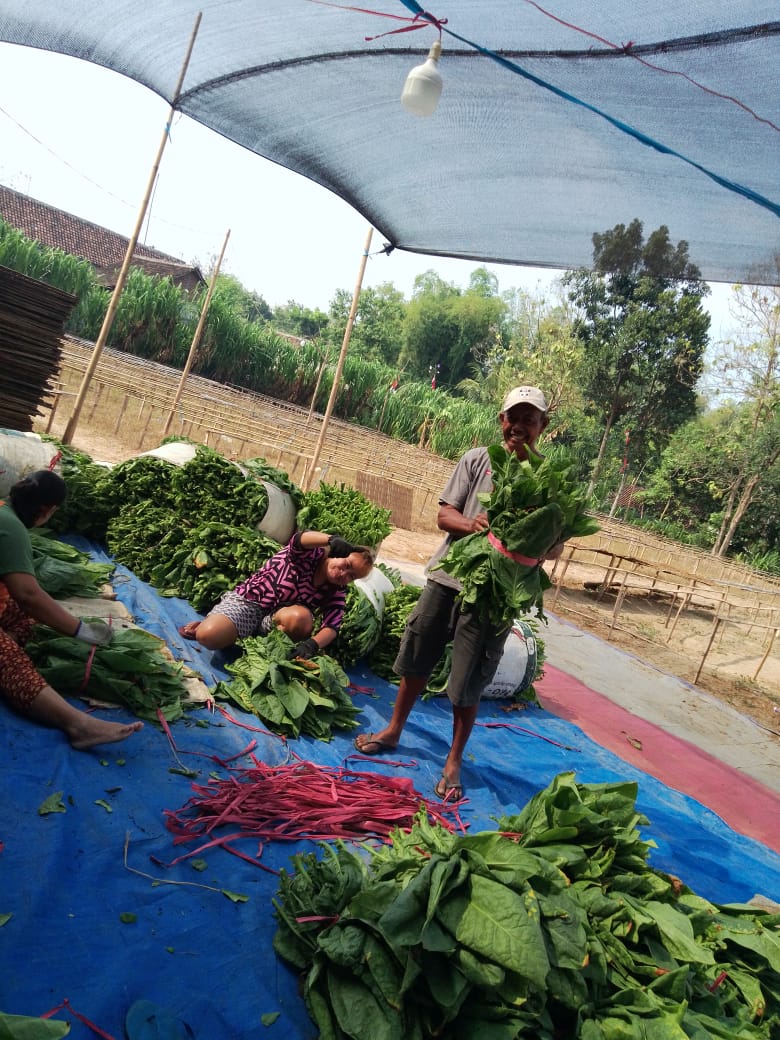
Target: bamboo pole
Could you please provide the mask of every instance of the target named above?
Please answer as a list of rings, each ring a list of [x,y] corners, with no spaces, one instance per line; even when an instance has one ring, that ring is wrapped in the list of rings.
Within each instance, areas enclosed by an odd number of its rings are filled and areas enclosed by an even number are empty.
[[[769,656],[779,631],[778,629],[774,629],[769,640],[769,642],[765,652],[761,660],[752,677],[754,682],[756,681],[761,671]]]
[[[705,663],[706,659],[714,641],[716,635],[722,623],[722,618],[716,615],[707,646],[702,657],[693,681],[694,685],[698,682]]]
[[[328,402],[316,446],[309,465],[306,469],[302,486],[304,490],[310,490],[319,459],[338,390],[351,334],[355,319],[366,265],[373,233],[373,228],[369,226],[347,323]]]
[[[219,256],[215,265],[196,329],[194,333],[186,362],[182,372],[176,393],[167,418],[162,430],[162,438],[168,435],[174,416],[180,402],[186,381],[191,370],[197,349],[200,343],[209,308],[230,235],[230,229],[228,229]]]
[[[200,24],[202,15],[198,13],[189,42],[165,126],[136,221],[107,311],[75,401],[73,410],[62,437],[63,444],[71,444],[91,381],[110,332],[127,278],[135,250],[157,177],[164,149],[168,140],[170,130]]]

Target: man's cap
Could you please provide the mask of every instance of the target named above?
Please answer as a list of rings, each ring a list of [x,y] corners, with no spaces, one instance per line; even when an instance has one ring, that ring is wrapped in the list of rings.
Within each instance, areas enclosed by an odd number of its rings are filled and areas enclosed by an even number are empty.
[[[528,403],[542,412],[546,413],[548,409],[546,400],[541,390],[536,387],[530,386],[518,386],[509,391],[505,398],[501,409],[502,413],[505,413],[515,406],[524,403]]]

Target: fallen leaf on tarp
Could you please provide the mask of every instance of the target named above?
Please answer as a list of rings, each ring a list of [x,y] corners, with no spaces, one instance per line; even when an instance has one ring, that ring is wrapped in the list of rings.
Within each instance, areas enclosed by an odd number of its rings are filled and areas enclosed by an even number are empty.
[[[624,731],[622,731],[628,743],[636,749],[639,750],[643,750],[642,742],[639,738],[632,737]]]
[[[222,889],[222,894],[235,903],[244,902],[248,902],[249,898],[247,895],[232,892],[228,890]]]
[[[261,1024],[266,1027],[274,1024],[279,1017],[281,1012],[275,1011],[277,1012],[266,1013],[261,1016]]]
[[[14,915],[11,913],[2,913],[0,916],[0,927],[4,926],[11,918]]]
[[[108,802],[103,799],[97,799],[94,804],[102,807],[109,813],[113,813],[113,808]]]
[[[119,916],[121,922],[126,924],[131,923],[135,923],[137,920],[137,914],[130,912],[121,912]]]
[[[25,1016],[7,1014],[0,1012],[0,1036],[9,1038],[9,1040],[56,1040],[67,1035],[70,1031],[70,1023],[61,1021],[49,1020]]]
[[[65,813],[67,810],[62,798],[64,793],[60,791],[49,796],[38,808],[38,814],[43,816],[52,813]]]

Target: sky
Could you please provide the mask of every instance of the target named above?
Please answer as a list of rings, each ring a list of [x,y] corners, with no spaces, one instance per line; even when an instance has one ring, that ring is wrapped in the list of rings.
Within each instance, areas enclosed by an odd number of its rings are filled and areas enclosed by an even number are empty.
[[[307,307],[326,310],[338,289],[355,289],[369,225],[363,217],[331,192],[230,142],[186,117],[176,116],[162,159],[159,175],[139,241],[209,271],[230,234],[221,268],[275,307],[294,300]],[[129,237],[137,220],[169,111],[169,104],[146,88],[118,74],[75,58],[0,43],[0,183]],[[390,282],[409,299],[416,276],[432,268],[445,280],[465,289],[476,263],[397,251],[382,255],[382,237],[374,232],[362,285],[368,287]],[[551,292],[562,272],[508,265],[484,265],[497,276],[500,292],[517,287],[540,296]],[[714,285],[705,303],[712,317],[711,340],[727,338],[733,326],[728,307],[730,286]]]

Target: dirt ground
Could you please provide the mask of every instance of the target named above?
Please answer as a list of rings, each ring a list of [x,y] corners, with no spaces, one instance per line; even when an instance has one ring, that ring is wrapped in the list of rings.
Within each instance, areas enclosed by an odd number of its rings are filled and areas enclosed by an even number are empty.
[[[546,602],[556,615],[644,660],[659,670],[692,683],[710,638],[712,623],[705,611],[687,611],[676,622],[672,640],[668,638],[669,607],[664,598],[640,595],[629,597],[620,609],[619,623],[614,622],[615,594],[601,594],[595,587],[602,572],[570,563],[552,607],[555,588],[547,594]],[[757,637],[751,642],[732,633],[713,645],[695,686],[729,704],[773,734],[780,735],[780,645],[776,647],[761,668],[760,682],[751,678],[765,650],[767,640]],[[416,532],[396,528],[382,544],[380,552],[383,557],[423,566],[441,540],[436,533]],[[120,438],[105,436],[82,421],[72,444],[96,460],[114,463],[136,455],[138,449],[123,444]]]
[[[615,594],[608,594],[599,599],[597,591],[586,586],[596,584],[602,572],[570,563],[566,571],[563,585],[555,603],[554,613],[580,628],[642,659],[661,671],[691,682],[708,645],[711,617],[683,616],[676,624],[673,640],[667,644],[668,604],[662,599],[640,596],[625,604],[621,612],[619,625],[613,625]],[[718,670],[705,666],[695,685],[728,704],[772,733],[780,736],[780,686],[775,682],[779,667],[774,659],[768,659],[761,674],[762,684],[749,678],[762,654],[760,642],[747,650],[742,640],[738,645],[717,647],[721,652],[713,655],[712,660],[718,662]],[[395,529],[382,544],[381,555],[423,566],[440,542],[439,535]],[[555,589],[546,594],[545,602],[551,602]]]

